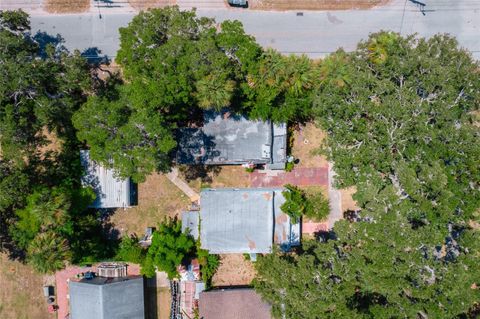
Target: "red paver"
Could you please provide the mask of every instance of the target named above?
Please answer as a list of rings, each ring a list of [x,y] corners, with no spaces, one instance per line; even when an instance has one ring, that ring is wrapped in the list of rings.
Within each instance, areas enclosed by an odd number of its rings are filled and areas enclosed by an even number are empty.
[[[293,170],[292,172],[278,171],[275,176],[268,175],[268,174],[261,171],[255,171],[250,174],[250,183],[251,187],[280,187],[286,184],[291,184],[299,186],[328,186],[328,166],[323,167],[313,168],[298,168]]]
[[[302,234],[307,234],[314,235],[315,233],[328,231],[328,222],[312,222],[308,221],[302,223]]]
[[[68,317],[69,311],[69,301],[67,297],[68,293],[68,283],[70,279],[75,277],[79,273],[91,271],[95,272],[97,271],[96,266],[90,267],[85,267],[71,266],[61,271],[56,272],[55,276],[56,284],[56,295],[58,307],[58,319],[64,319]],[[139,265],[129,264],[127,271],[128,275],[140,275],[140,269]]]

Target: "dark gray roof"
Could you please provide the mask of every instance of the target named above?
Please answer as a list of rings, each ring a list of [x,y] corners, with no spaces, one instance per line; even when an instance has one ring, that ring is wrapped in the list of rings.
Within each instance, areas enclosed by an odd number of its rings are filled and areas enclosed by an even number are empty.
[[[217,112],[205,111],[203,128],[184,128],[179,130],[178,141],[177,162],[183,164],[241,164],[250,162],[260,164],[285,163],[286,157],[286,140],[287,132],[285,124],[273,124],[269,121],[250,120],[244,116],[237,115],[226,111]]]
[[[278,244],[286,250],[300,242],[300,227],[298,223],[292,223],[289,216],[283,213],[279,207],[285,202],[281,188],[260,188],[232,189],[226,188],[224,189],[206,189],[201,191],[200,228],[200,234],[201,246],[214,254],[231,253],[270,253],[273,243]]]
[[[83,279],[80,281],[69,281],[70,309],[70,319],[145,319],[144,303],[143,277],[137,276],[135,277],[111,278],[96,277],[90,280]]]

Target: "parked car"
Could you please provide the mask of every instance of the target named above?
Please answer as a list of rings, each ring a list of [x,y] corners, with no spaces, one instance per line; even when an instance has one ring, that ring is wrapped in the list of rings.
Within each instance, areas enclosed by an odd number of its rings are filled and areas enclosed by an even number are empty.
[[[247,8],[248,6],[248,1],[246,0],[228,0],[228,4],[231,6],[235,6]]]

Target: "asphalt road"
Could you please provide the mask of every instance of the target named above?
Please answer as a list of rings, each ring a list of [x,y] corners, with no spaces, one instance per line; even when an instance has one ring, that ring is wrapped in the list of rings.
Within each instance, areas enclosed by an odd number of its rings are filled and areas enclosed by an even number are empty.
[[[328,11],[304,12],[302,16],[294,12],[266,12],[241,9],[207,10],[197,10],[199,15],[213,17],[218,21],[229,19],[236,19],[242,22],[247,33],[254,35],[261,45],[274,48],[286,54],[292,53],[297,54],[304,53],[312,57],[321,57],[342,47],[348,51],[353,50],[359,40],[364,39],[371,33],[381,30],[391,30],[405,34],[417,33],[422,36],[431,36],[437,33],[448,33],[457,37],[460,45],[471,51],[475,58],[480,59],[480,0],[427,0],[423,10],[411,0],[395,0],[386,6],[367,10]],[[53,35],[60,34],[65,40],[65,45],[69,50],[78,49],[82,51],[89,48],[98,48],[103,55],[114,57],[119,45],[118,27],[126,26],[133,17],[133,13],[109,13],[107,8],[102,11],[79,15],[34,15],[31,19],[33,32],[40,30]]]

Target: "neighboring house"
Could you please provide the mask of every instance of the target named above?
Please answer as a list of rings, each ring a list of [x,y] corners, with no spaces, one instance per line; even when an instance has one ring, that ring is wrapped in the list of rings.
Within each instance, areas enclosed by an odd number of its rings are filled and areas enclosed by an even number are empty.
[[[199,306],[199,315],[200,319],[271,319],[271,306],[262,300],[260,296],[252,289],[228,289],[204,291],[205,292],[200,293]]]
[[[200,202],[201,206],[200,211],[186,212],[182,214],[182,226],[185,222],[184,230],[190,229],[192,235],[200,238],[201,248],[206,249],[213,254],[244,253],[254,254],[261,253],[270,253],[274,244],[278,244],[282,249],[287,250],[300,244],[300,225],[298,221],[293,222],[288,215],[282,212],[280,208],[285,199],[280,188],[270,188],[236,189],[227,188],[223,189],[202,189]]]
[[[204,116],[203,128],[183,128],[179,130],[178,147],[176,158],[177,163],[182,164],[228,165],[233,164],[265,164],[268,169],[284,169],[286,160],[287,134],[286,124],[274,124],[269,121],[250,120],[245,117],[225,111],[221,112],[205,111]]]
[[[84,278],[79,280],[72,279],[69,283],[70,315],[69,319],[145,319],[144,296],[144,281],[142,276],[126,276],[126,270],[111,268],[101,270],[99,266],[99,276],[88,279]],[[119,277],[104,277],[106,275]]]
[[[82,178],[82,184],[93,188],[96,195],[96,200],[89,206],[93,208],[123,208],[131,206],[131,193],[132,185],[130,179],[122,179],[115,177],[114,170],[106,168],[90,159],[90,154],[88,150],[81,150],[80,153],[81,163],[84,169],[84,174]]]

